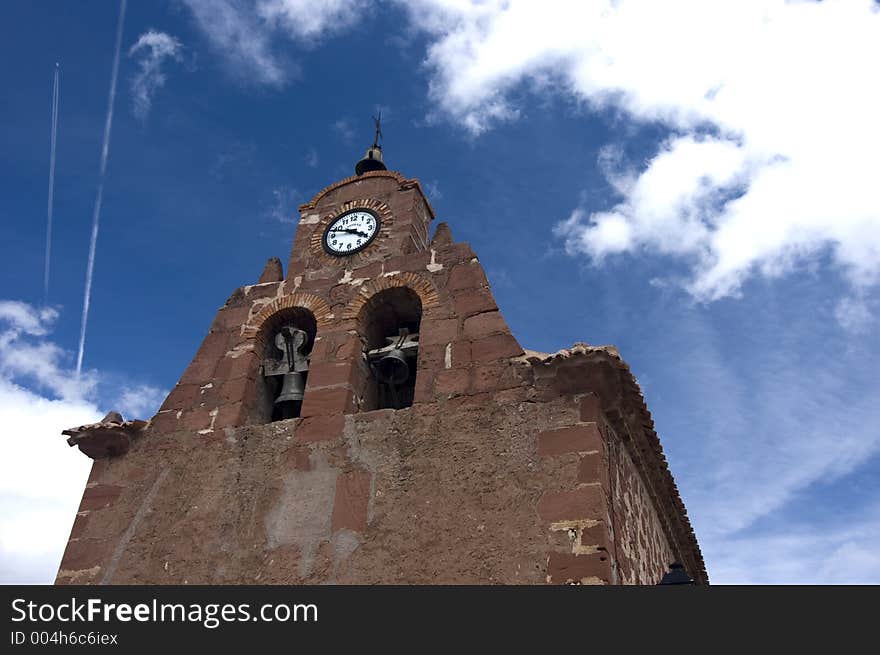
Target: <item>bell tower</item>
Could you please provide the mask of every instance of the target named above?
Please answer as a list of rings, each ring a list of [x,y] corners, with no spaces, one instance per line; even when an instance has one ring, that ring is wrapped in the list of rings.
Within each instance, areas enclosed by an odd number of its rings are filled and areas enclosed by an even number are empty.
[[[467,243],[455,242],[446,222],[432,227],[435,212],[417,180],[385,168],[378,117],[374,139],[352,176],[328,185],[302,206],[285,276],[280,259],[271,257],[256,283],[239,286],[220,308],[196,354],[156,415],[148,421],[125,421],[118,415],[64,432],[94,462],[56,583],[364,583],[655,584],[674,561],[699,584],[708,582],[701,554],[637,383],[614,347],[578,344],[551,354],[523,349],[502,316],[478,258]]]

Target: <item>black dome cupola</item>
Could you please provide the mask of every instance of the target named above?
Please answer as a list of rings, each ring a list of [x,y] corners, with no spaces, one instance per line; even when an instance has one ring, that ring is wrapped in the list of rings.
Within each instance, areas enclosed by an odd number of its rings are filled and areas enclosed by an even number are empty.
[[[374,141],[361,160],[357,162],[355,169],[356,175],[361,175],[366,172],[380,170],[387,170],[383,161],[382,150],[381,146],[379,142],[382,137],[381,126],[381,111],[378,116],[374,117],[375,127],[375,132]]]

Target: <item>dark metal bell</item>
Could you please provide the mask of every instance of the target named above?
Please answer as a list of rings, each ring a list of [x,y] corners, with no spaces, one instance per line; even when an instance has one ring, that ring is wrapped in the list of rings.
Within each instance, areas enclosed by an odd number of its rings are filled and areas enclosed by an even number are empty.
[[[304,396],[304,385],[303,374],[296,372],[285,373],[281,391],[278,397],[275,401],[275,405],[286,402],[293,401],[302,401]]]
[[[356,175],[361,175],[366,172],[380,170],[387,170],[383,161],[381,147],[375,144],[367,150],[364,158],[357,162],[355,169]]]
[[[404,382],[409,376],[409,368],[403,351],[399,349],[392,349],[376,363],[376,374],[380,381],[393,385],[398,385]]]

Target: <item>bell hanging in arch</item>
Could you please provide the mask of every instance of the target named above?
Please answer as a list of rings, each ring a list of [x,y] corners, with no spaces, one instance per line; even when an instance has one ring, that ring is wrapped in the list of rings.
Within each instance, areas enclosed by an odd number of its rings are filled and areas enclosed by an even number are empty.
[[[299,417],[304,395],[305,380],[302,373],[294,372],[284,374],[283,379],[282,388],[273,405],[273,420],[281,420]]]
[[[406,360],[405,353],[401,350],[396,348],[391,350],[375,363],[376,373],[379,380],[393,386],[401,384],[409,378],[409,366]]]
[[[280,393],[274,404],[276,405],[286,402],[291,402],[302,401],[304,397],[304,386],[303,374],[296,372],[284,373],[282,388]]]

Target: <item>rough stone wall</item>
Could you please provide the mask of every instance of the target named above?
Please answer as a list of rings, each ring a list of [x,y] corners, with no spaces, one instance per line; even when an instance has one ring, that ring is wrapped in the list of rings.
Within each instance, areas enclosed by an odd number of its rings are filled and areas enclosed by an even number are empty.
[[[341,434],[326,438],[303,438],[300,419],[209,432],[145,433],[124,457],[96,460],[58,577],[59,583],[447,583],[611,582],[611,567],[604,552],[572,543],[567,525],[582,526],[604,493],[572,448],[594,447],[595,423],[580,425],[578,403],[565,397],[548,403],[485,402],[477,395],[464,395],[455,403],[430,403],[403,410],[382,410],[346,416]]]
[[[271,260],[259,283],[237,289],[218,312],[202,345],[155,417],[124,456],[96,459],[56,582],[63,583],[580,583],[652,582],[672,559],[681,559],[692,576],[706,582],[701,556],[634,381],[614,350],[579,347],[550,356],[523,351],[499,312],[482,268],[468,244],[454,242],[444,223],[427,243],[430,209],[416,182],[392,173],[374,174],[329,187],[303,208],[286,279]],[[408,409],[368,411],[370,378],[363,361],[365,306],[376,293],[400,285],[418,294],[422,307],[414,405]],[[308,311],[317,325],[301,417],[267,424],[260,366],[270,327],[281,311]],[[373,198],[392,209],[389,231],[361,257],[334,261],[315,248],[315,238],[329,218],[355,198]]]
[[[606,423],[605,428],[608,434],[605,465],[607,469],[610,510],[617,577],[617,581],[622,584],[656,584],[668,570],[668,565],[678,559],[667,540],[662,524],[646,486],[626,446]]]

